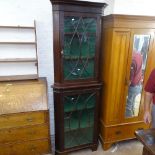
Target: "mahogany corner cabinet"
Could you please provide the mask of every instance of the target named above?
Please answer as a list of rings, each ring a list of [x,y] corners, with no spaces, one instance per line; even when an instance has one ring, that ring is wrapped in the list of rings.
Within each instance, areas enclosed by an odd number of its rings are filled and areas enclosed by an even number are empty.
[[[54,57],[54,83],[53,87],[54,93],[55,124],[55,153],[61,155],[74,151],[85,148],[91,148],[94,152],[97,148],[98,140],[99,108],[101,84],[99,77],[100,53],[101,27],[101,20],[102,12],[107,4],[103,3],[99,3],[79,1],[73,0],[67,1],[63,1],[51,0],[52,5],[53,9],[53,23]]]

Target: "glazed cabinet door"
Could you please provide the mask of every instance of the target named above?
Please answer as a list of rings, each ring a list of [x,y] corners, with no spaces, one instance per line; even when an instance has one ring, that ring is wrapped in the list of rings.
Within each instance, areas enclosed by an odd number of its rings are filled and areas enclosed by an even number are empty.
[[[56,146],[56,149],[60,151],[75,149],[82,146],[87,146],[95,145],[97,144],[98,134],[98,127],[94,124],[98,123],[98,105],[100,94],[99,92],[100,88],[97,88],[87,89],[86,88],[82,90],[77,90],[71,91],[73,90],[68,90],[64,92],[60,92],[60,93],[55,92],[55,96],[59,97],[59,101],[55,104],[56,111],[58,110],[61,112],[62,109],[62,114],[60,114],[60,113],[55,116],[57,121],[56,128],[56,135],[60,135],[56,138],[60,137],[55,141],[57,141]],[[60,122],[62,123],[58,125],[59,121]],[[62,145],[57,145],[57,144],[61,144]]]
[[[92,14],[74,13],[64,12],[60,14],[60,51],[59,55],[60,61],[56,62],[56,63],[60,62],[60,68],[56,70],[56,74],[60,75],[58,79],[60,83],[81,82],[85,82],[89,80],[92,81],[97,81],[98,77],[98,71],[99,63],[98,65],[99,53],[99,46],[98,46],[100,38],[99,32],[100,30],[100,19],[98,15]]]
[[[144,90],[144,87],[148,76],[150,72],[151,64],[150,66],[149,62],[152,58],[153,54],[152,56],[153,40],[154,34],[153,30],[147,30],[143,29],[139,30],[133,29],[131,35],[131,36],[128,61],[125,81],[126,79],[125,85],[124,98],[125,108],[124,106],[125,112],[125,118],[127,121],[132,120],[142,120],[143,112]]]

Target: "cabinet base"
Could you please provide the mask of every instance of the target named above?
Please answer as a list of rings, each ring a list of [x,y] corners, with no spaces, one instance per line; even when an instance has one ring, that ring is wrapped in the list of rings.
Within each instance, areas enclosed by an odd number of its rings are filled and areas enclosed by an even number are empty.
[[[69,153],[80,150],[85,149],[91,149],[93,151],[97,151],[98,145],[97,144],[93,144],[95,145],[80,147],[82,148],[78,147],[80,148],[74,148],[73,150],[73,148],[69,150],[65,151],[67,150],[61,152],[59,151],[55,151],[55,155],[68,155],[68,153]]]
[[[67,155],[67,153],[65,152],[55,152],[55,155]]]
[[[115,144],[113,143],[102,143],[102,147],[104,151],[105,149],[105,151],[111,148],[112,144]]]
[[[91,150],[94,151],[92,152],[97,151],[98,145],[95,145],[91,147]]]

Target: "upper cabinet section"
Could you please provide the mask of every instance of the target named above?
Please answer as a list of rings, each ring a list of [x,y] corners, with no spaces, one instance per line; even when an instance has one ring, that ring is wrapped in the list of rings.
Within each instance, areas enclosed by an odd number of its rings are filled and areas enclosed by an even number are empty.
[[[101,22],[102,9],[107,5],[104,3],[97,3],[76,1],[74,0],[68,2],[64,1],[59,1],[51,0],[53,8],[53,13],[54,35],[54,49],[55,83],[60,84],[66,84],[72,82],[72,83],[76,82],[97,82],[98,78],[100,47]]]
[[[62,54],[63,70],[63,76],[64,80],[74,80],[83,79],[94,78],[95,76],[95,66],[96,50],[96,34],[97,22],[96,18],[77,16],[66,16],[64,20],[64,46]]]

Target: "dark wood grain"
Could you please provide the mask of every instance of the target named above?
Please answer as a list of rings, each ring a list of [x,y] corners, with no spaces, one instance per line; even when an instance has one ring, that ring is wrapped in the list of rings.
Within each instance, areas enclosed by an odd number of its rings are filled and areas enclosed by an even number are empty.
[[[91,148],[94,152],[97,148],[98,144],[99,128],[98,123],[99,125],[99,119],[100,97],[100,93],[102,85],[99,79],[100,73],[99,74],[100,60],[100,54],[101,50],[100,46],[101,40],[101,18],[103,11],[106,6],[106,3],[98,3],[81,1],[73,0],[50,0],[52,4],[53,10],[53,23],[54,57],[54,84],[52,87],[54,91],[54,99],[55,121],[55,154],[60,155],[65,155],[70,152],[86,148]],[[82,18],[94,18],[96,22],[97,28],[95,35],[96,37],[95,48],[95,52],[94,61],[94,75],[90,78],[80,79],[64,80],[63,69],[63,54],[60,53],[64,48],[64,17],[66,16]],[[81,144],[81,145],[68,148],[65,148],[65,144],[64,121],[64,98],[65,96],[86,94],[84,93],[96,93],[95,100],[94,115],[93,138],[92,142],[88,144]],[[67,35],[72,35],[68,33]]]

